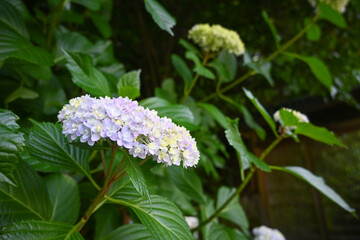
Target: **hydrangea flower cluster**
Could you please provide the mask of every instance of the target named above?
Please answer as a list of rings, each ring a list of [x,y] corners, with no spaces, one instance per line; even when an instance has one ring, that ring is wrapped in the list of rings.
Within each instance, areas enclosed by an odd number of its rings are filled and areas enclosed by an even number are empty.
[[[208,24],[197,24],[189,31],[188,36],[191,39],[202,48],[205,53],[214,52],[216,53],[224,50],[239,56],[244,53],[244,45],[238,34],[234,31],[224,28],[219,25],[215,25],[211,26]]]
[[[144,159],[151,154],[158,163],[164,163],[167,165],[179,165],[183,160],[183,167],[190,167],[195,166],[198,162],[200,155],[196,145],[196,141],[191,136],[188,130],[173,123],[171,119],[164,117],[159,117],[156,111],[139,106],[137,101],[133,101],[128,98],[92,98],[88,95],[84,95],[70,100],[59,113],[58,118],[63,127],[63,134],[70,135],[71,141],[79,138],[82,143],[86,142],[91,146],[102,138],[116,142],[118,146],[127,149],[132,156]]]
[[[297,118],[299,122],[304,122],[308,123],[309,121],[308,117],[306,115],[292,109],[287,108],[283,108],[281,109],[291,113]],[[279,110],[275,112],[273,116],[274,120],[281,123],[280,110]]]
[[[285,240],[285,238],[282,233],[278,230],[276,229],[272,229],[265,226],[261,226],[257,228],[253,228],[254,240]]]
[[[309,2],[314,8],[316,5],[316,4],[318,1],[331,6],[332,8],[340,13],[344,13],[346,9],[346,7],[349,2],[349,0],[309,0]]]

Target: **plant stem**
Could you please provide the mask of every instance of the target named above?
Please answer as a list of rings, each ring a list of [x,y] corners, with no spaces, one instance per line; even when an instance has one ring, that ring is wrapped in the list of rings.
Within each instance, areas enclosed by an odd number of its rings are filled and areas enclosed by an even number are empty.
[[[307,25],[291,39],[287,42],[284,44],[273,53],[264,60],[263,65],[270,61],[276,57],[304,35],[310,28],[318,19],[319,15],[317,13],[313,18],[311,22]],[[256,70],[250,70],[244,75],[235,81],[230,84],[219,90],[220,94],[228,91],[250,77],[256,74]],[[217,95],[217,93],[213,93],[208,96],[202,99],[201,102],[205,102],[208,101],[213,98]]]
[[[216,210],[216,212],[211,215],[208,219],[203,222],[197,227],[190,231],[194,232],[200,229],[204,226],[206,225],[218,216],[219,216],[224,209],[241,193],[248,183],[255,172],[257,168],[253,167],[250,171],[243,182],[242,182],[236,190],[221,207]],[[284,137],[282,136],[284,135],[280,135],[277,139],[268,146],[263,152],[260,157],[261,160],[264,160],[265,158],[274,147],[279,144]]]
[[[48,30],[47,40],[46,47],[49,50],[51,46],[52,39],[54,32],[57,20],[63,8],[65,1],[66,0],[60,0],[53,14]]]
[[[104,150],[100,150],[100,151],[102,162],[103,167],[104,171],[104,175],[106,176],[107,174],[107,170],[106,161],[105,157]]]
[[[185,104],[184,103],[190,94],[192,90],[196,84],[198,79],[199,79],[200,76],[197,72],[193,79],[189,88],[188,90],[185,86],[184,91],[184,96],[181,102],[181,104]],[[202,64],[202,66],[206,66],[207,62],[212,56],[211,54],[205,54],[204,57]]]

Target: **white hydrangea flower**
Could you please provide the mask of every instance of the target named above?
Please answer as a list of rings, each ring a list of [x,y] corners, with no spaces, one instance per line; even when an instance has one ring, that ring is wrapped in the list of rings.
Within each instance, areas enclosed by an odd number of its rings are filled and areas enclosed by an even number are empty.
[[[239,56],[244,53],[244,45],[238,34],[234,31],[224,28],[219,25],[215,25],[211,26],[208,24],[198,24],[189,29],[188,37],[193,40],[197,44],[198,44],[205,53],[217,53],[224,50]]]
[[[349,2],[349,0],[308,0],[310,4],[314,7],[316,7],[318,1],[331,6],[332,8],[340,13],[344,13],[346,9],[346,7]]]
[[[261,226],[253,229],[254,240],[285,240],[285,238],[282,233],[278,230],[276,229],[272,229],[265,226]]]
[[[300,122],[304,122],[308,123],[309,121],[308,117],[306,115],[292,109],[286,108],[282,108],[282,110],[284,110],[293,114],[299,121]],[[273,116],[274,120],[281,123],[280,112],[280,110],[279,110],[275,112]]]
[[[92,98],[88,95],[72,99],[68,102],[59,113],[58,118],[63,127],[63,134],[70,135],[71,141],[79,138],[82,143],[86,142],[91,146],[101,139],[109,139],[121,147],[127,149],[132,156],[144,159],[151,154],[158,163],[164,163],[167,165],[180,165],[182,160],[184,167],[191,167],[196,165],[199,161],[200,155],[196,145],[196,141],[184,127],[178,126],[170,119],[165,117],[159,117],[156,111],[139,106],[137,101],[133,101],[128,98]]]

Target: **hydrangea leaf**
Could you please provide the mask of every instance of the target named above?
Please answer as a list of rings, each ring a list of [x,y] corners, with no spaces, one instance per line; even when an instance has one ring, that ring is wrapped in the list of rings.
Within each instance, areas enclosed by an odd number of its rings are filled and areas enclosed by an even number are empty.
[[[151,15],[153,19],[160,28],[166,31],[171,35],[173,36],[172,27],[175,26],[176,22],[174,18],[166,11],[162,5],[155,0],[144,0],[146,9]]]
[[[197,55],[193,52],[191,51],[187,51],[185,54],[185,58],[194,62],[195,66],[193,70],[195,72],[199,75],[210,79],[215,79],[215,75],[208,69],[204,66],[202,64],[200,60]]]
[[[321,28],[317,25],[319,24],[313,23],[309,29],[306,33],[306,36],[308,40],[313,41],[318,41],[320,39],[321,35]],[[304,21],[305,26],[310,24],[311,22],[312,21],[308,18],[307,17]]]
[[[219,216],[230,221],[231,221],[236,224],[239,225],[244,232],[248,232],[249,226],[249,224],[245,213],[243,209],[240,204],[239,198],[238,196],[234,198],[234,199],[221,213]],[[235,191],[235,189],[233,189],[226,187],[220,187],[217,194],[217,203],[216,201],[217,208],[220,208],[230,197]]]
[[[264,171],[269,172],[270,170],[269,166],[263,161],[258,158],[250,152],[247,149],[240,135],[238,127],[238,118],[230,123],[229,128],[225,132],[226,137],[229,143],[237,152],[239,154],[240,160],[239,162],[241,170],[244,170],[248,168],[249,163],[254,163],[256,167]]]
[[[266,136],[266,132],[253,118],[250,112],[245,106],[241,104],[241,105],[237,106],[239,107],[239,109],[243,115],[245,123],[252,129],[255,130],[256,133],[261,140],[264,140]]]
[[[0,0],[0,6],[1,4],[0,13],[0,22],[1,22],[8,26],[15,32],[25,39],[29,39],[29,33],[27,29],[24,21],[21,14],[19,13],[18,9],[7,1],[5,0]]]
[[[43,239],[64,240],[62,239],[71,240],[83,240],[83,238],[79,232],[75,230],[73,226],[67,223],[58,222],[42,221],[28,220],[30,221],[24,221],[15,223],[10,225],[3,228],[0,237],[3,239],[18,239],[39,240]]]
[[[119,236],[121,236],[125,239],[127,239],[124,234],[123,236],[122,233],[119,233],[121,230],[116,231],[118,226],[121,225],[121,222],[118,215],[118,206],[113,204],[108,204],[104,205],[96,211],[94,215],[95,221],[95,233],[94,240],[100,240],[111,239],[116,236],[118,240]],[[134,224],[126,224],[128,225],[123,225],[126,226],[130,226]],[[119,234],[121,235],[116,235]]]
[[[235,55],[226,51],[222,51],[218,56],[217,58],[224,66],[229,77],[229,81],[231,81],[235,79],[237,71],[238,63]]]
[[[332,8],[330,5],[319,2],[318,4],[319,18],[319,19],[323,19],[328,21],[341,28],[346,28],[346,22],[341,13],[340,13]]]
[[[233,228],[229,228],[217,223],[213,222],[212,222],[208,230],[209,240],[231,240],[235,239],[240,240],[247,240],[250,239],[237,229]]]
[[[72,0],[70,1],[84,6],[85,7],[89,8],[88,9],[96,11],[100,9],[100,0]]]
[[[267,12],[265,11],[267,10],[262,10],[262,16],[263,18],[267,24],[272,34],[276,44],[277,48],[279,48],[280,44],[280,39],[281,41],[280,35],[279,35],[273,22],[269,17]]]
[[[271,166],[272,169],[277,170],[278,170],[289,173],[302,180],[308,183],[334,202],[345,210],[356,216],[355,209],[351,208],[334,190],[327,185],[325,183],[323,179],[323,178],[317,176],[312,173],[306,169],[302,168],[303,167],[291,166],[281,167],[275,166]]]
[[[200,178],[198,177],[192,169],[185,169],[177,166],[167,167],[167,171],[170,179],[179,190],[185,193],[186,193],[187,196],[200,203],[204,203],[204,194]]]
[[[16,122],[19,118],[15,114],[8,110],[0,109],[0,159],[1,157],[0,166],[0,182],[4,182],[16,186],[16,181],[13,176],[13,172],[18,162],[19,152],[23,149],[24,141],[23,134],[18,131],[19,126]]]
[[[185,49],[194,53],[198,56],[201,57],[203,56],[201,52],[199,51],[197,47],[192,44],[184,39],[180,38],[179,40],[179,44],[183,46]]]
[[[80,207],[80,202],[79,189],[77,184],[74,179],[69,176],[64,174],[59,173],[55,174],[49,175],[44,179],[49,193],[50,203],[52,211],[50,220],[53,221],[65,222],[70,224],[74,224],[78,218]]]
[[[181,57],[175,54],[172,54],[171,56],[171,60],[173,65],[175,69],[180,75],[184,81],[186,83],[184,84],[190,85],[192,81],[193,77],[191,72],[186,63]]]
[[[23,161],[20,161],[14,173],[14,178],[18,186],[15,187],[6,183],[0,183],[0,227],[2,227],[15,222],[28,219],[50,220],[51,214],[50,202],[48,192],[45,183],[37,173]]]
[[[81,173],[87,176],[90,176],[90,170],[89,165],[87,161],[88,151],[74,146],[70,144],[68,139],[62,134],[61,126],[59,124],[49,123],[41,123],[31,120],[34,126],[31,130],[29,137],[26,141],[27,150],[31,156],[42,162],[57,167]]]
[[[133,71],[123,74],[125,75],[122,75],[117,84],[117,87],[119,96],[125,97],[127,96],[131,99],[135,99],[140,96],[140,76],[141,70],[135,70],[137,71]]]
[[[253,96],[253,95],[250,91],[245,88],[243,88],[243,90],[248,99],[252,102],[255,107],[259,112],[268,124],[273,132],[275,136],[277,136],[276,127],[276,125],[272,118],[265,109],[262,105],[258,100],[257,98]]]
[[[261,59],[256,63],[253,61],[249,53],[245,51],[244,55],[243,60],[244,58],[244,65],[245,65],[252,69],[258,74],[262,75],[268,82],[271,86],[274,86],[274,82],[271,75],[271,63],[269,62],[264,63],[263,60],[264,59]]]
[[[97,69],[93,66],[91,57],[89,55],[81,53],[73,53],[69,51],[64,50],[67,62],[66,66],[71,73],[73,82],[80,87],[91,94],[97,96],[110,96],[111,92],[107,80],[103,74]]]
[[[132,224],[129,224],[119,227],[102,238],[100,239],[103,240],[118,240],[120,235],[122,239],[130,240],[140,240],[138,239],[145,240],[150,240],[154,239],[150,233],[144,225],[136,223]]]
[[[200,102],[196,105],[202,108],[214,118],[219,124],[221,126],[225,129],[229,128],[229,124],[227,119],[225,115],[215,106],[211,104],[207,103],[202,103]]]

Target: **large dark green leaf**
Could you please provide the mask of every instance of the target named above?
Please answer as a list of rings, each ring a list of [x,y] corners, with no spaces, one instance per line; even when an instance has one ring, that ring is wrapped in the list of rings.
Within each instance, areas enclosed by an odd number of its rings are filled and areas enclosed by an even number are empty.
[[[125,97],[127,96],[131,99],[135,99],[140,96],[140,76],[141,70],[135,70],[137,71],[133,71],[123,74],[125,75],[122,75],[117,84],[117,87],[119,96]]]
[[[190,130],[196,129],[198,127],[192,122],[194,122],[194,118],[193,114],[189,108],[183,105],[177,104],[173,104],[163,99],[155,97],[151,97],[143,100],[140,103],[141,105],[150,109],[153,109],[157,111],[159,116],[164,116],[168,117],[172,119],[174,123],[181,125],[185,127]]]
[[[180,210],[175,204],[160,196],[156,195],[150,195],[151,203],[139,195],[134,187],[129,180],[124,179],[112,185],[109,191],[109,195],[115,200],[111,202],[123,205],[131,208],[155,239],[178,239],[180,240],[193,239],[189,228]]]
[[[0,109],[0,160],[1,158],[0,165],[0,182],[5,182],[9,184],[16,185],[16,182],[14,178],[12,173],[16,166],[18,162],[18,152],[21,151],[24,144],[24,139],[22,133],[18,132],[19,126],[16,122],[19,118],[13,113],[11,111]]]
[[[186,83],[184,84],[190,85],[192,81],[193,77],[191,72],[186,63],[181,57],[175,54],[172,54],[171,56],[171,60],[173,65],[175,69],[180,75],[184,81]]]
[[[26,142],[27,150],[31,156],[40,161],[56,167],[61,167],[61,168],[81,173],[89,177],[90,175],[90,169],[87,161],[88,151],[76,147],[69,143],[69,141],[62,133],[61,127],[59,124],[49,123],[40,123],[32,120],[34,126],[31,130],[29,137]]]
[[[351,208],[334,190],[327,185],[325,183],[322,177],[319,177],[315,175],[306,169],[302,168],[303,167],[292,166],[280,167],[276,166],[272,166],[271,168],[277,170],[283,171],[291,174],[295,176],[308,183],[334,202],[345,210],[356,216],[355,209]]]
[[[238,65],[237,60],[234,54],[226,51],[222,51],[218,56],[217,58],[224,66],[227,73],[229,77],[229,81],[230,81],[234,80],[236,76],[237,70]]]
[[[57,62],[65,58],[65,54],[63,50],[65,50],[73,52],[83,52],[88,49],[92,46],[91,42],[84,36],[77,32],[72,32],[69,31],[65,32],[58,32],[56,35],[56,57],[55,62]]]
[[[58,222],[38,221],[32,220],[30,221],[26,221],[15,223],[6,227],[2,229],[0,237],[2,239],[15,239],[38,240],[65,240],[63,239],[70,240],[83,240],[83,238],[79,232],[75,228],[74,230],[72,225],[65,223]]]
[[[114,232],[116,232],[116,228],[120,225],[119,213],[120,213],[118,205],[110,204],[106,204],[96,211],[94,215],[95,219],[95,233],[94,240],[107,239],[103,236],[108,235],[115,237],[117,233],[111,234],[110,233],[114,230]],[[117,237],[121,236],[123,235],[118,235]],[[124,225],[127,226],[129,225]]]
[[[184,193],[189,197],[195,200],[200,203],[204,203],[204,194],[200,178],[197,176],[195,172],[191,169],[185,169],[177,166],[167,167],[167,169],[169,176],[169,177],[176,187]]]
[[[259,74],[263,76],[268,82],[271,86],[274,86],[274,82],[271,76],[271,63],[269,62],[264,62],[263,58],[262,60],[261,58],[258,62],[254,62],[252,59],[252,58],[248,52],[245,52],[244,55],[243,59],[244,61],[244,65],[245,65],[254,70],[256,74]]]
[[[36,92],[30,89],[26,88],[22,86],[15,90],[5,99],[5,103],[10,103],[18,99],[33,99],[38,98],[39,94]]]
[[[241,137],[238,127],[238,118],[230,123],[229,128],[225,132],[226,137],[230,145],[233,146],[239,155],[241,161],[239,162],[241,169],[245,170],[248,166],[250,162],[254,163],[259,169],[269,172],[270,170],[269,166],[263,161],[258,158],[250,152],[247,149]]]
[[[151,234],[149,232],[144,225],[135,223],[136,224],[130,224],[124,225],[116,229],[101,239],[102,240],[117,240],[121,237],[122,239],[131,240],[152,240],[153,238]]]
[[[48,190],[50,199],[50,203],[52,211],[50,220],[54,221],[65,222],[70,224],[74,224],[78,218],[79,213],[80,205],[79,189],[77,184],[74,179],[67,175],[59,173],[47,176],[45,180]]]
[[[231,203],[227,205],[227,207],[223,210],[219,216],[222,218],[226,219],[240,226],[243,231],[247,232],[249,228],[249,224],[245,213],[243,209],[240,204],[239,198],[237,195]],[[232,195],[235,191],[235,189],[231,189],[226,187],[220,187],[217,194],[217,208],[220,208]]]
[[[128,154],[126,152],[124,157],[123,155],[125,168],[130,179],[139,194],[146,199],[150,201],[150,197],[148,188],[146,182],[145,178],[140,168],[137,164],[136,159],[131,156]]]
[[[14,172],[14,177],[18,185],[17,188],[6,183],[0,183],[0,227],[10,224],[14,222],[29,219],[50,220],[51,211],[48,192],[45,183],[35,171],[25,163],[21,161]]]
[[[1,5],[0,12],[0,22],[4,23],[6,25],[22,37],[26,39],[29,39],[29,34],[25,24],[19,11],[11,4],[7,1],[3,0],[0,0],[0,7]]]
[[[239,105],[238,107],[242,114],[245,122],[251,129],[255,130],[256,133],[261,140],[264,140],[266,136],[266,132],[253,118],[249,110],[243,105]]]
[[[73,53],[68,51],[64,51],[68,62],[66,65],[68,69],[71,73],[73,82],[80,87],[91,94],[97,96],[110,96],[111,94],[108,82],[104,75],[97,69],[93,66],[91,57],[89,55],[81,53]]]
[[[155,0],[144,0],[146,9],[151,15],[153,19],[157,24],[160,28],[166,31],[172,35],[174,35],[171,29],[176,23],[175,19],[165,10],[161,4],[160,4]]]
[[[340,13],[333,9],[330,5],[319,2],[318,8],[319,12],[319,19],[323,19],[328,21],[341,28],[345,28],[346,27],[346,23],[341,13]]]
[[[243,88],[243,90],[248,99],[252,102],[255,107],[259,112],[268,124],[272,130],[275,136],[277,136],[276,127],[276,125],[272,118],[265,109],[262,105],[258,100],[257,98],[253,96],[253,95],[250,91],[245,88]]]

